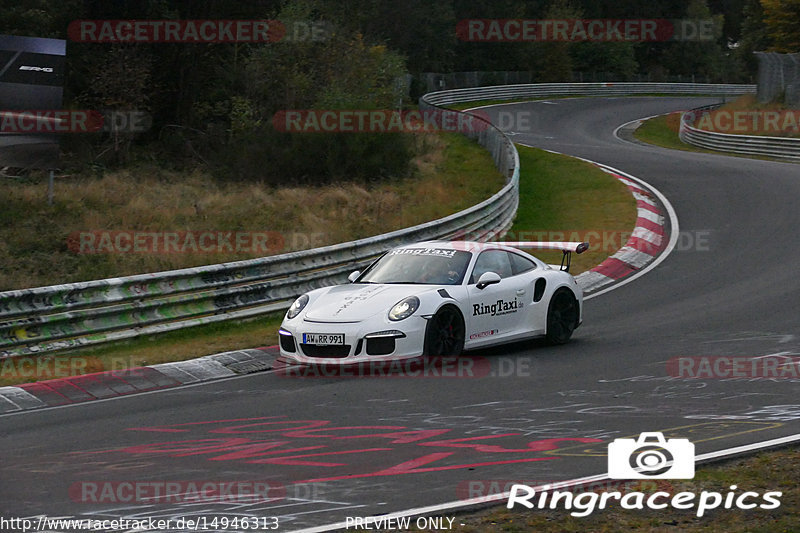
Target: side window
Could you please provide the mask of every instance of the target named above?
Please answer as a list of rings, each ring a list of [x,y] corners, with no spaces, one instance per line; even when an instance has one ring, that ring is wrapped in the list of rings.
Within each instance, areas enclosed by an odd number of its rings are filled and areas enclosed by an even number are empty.
[[[481,253],[477,260],[469,283],[476,283],[483,273],[491,271],[497,273],[501,278],[505,278],[514,275],[508,253],[501,250],[489,250]]]
[[[521,274],[522,273],[536,268],[536,263],[529,259],[519,254],[513,253],[509,253],[513,275]]]

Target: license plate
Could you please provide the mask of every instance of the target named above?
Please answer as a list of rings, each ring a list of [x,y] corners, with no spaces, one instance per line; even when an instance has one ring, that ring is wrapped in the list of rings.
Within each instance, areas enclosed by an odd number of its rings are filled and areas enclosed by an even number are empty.
[[[303,344],[326,345],[344,345],[345,341],[344,334],[329,334],[307,333],[303,333]]]

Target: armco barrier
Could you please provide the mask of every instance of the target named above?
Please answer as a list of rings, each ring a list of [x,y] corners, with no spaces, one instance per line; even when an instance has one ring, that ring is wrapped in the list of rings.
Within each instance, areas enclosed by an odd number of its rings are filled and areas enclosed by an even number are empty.
[[[416,241],[448,237],[467,232],[498,232],[510,226],[517,209],[519,168],[517,152],[510,140],[497,128],[488,124],[486,128],[476,128],[468,135],[491,152],[497,166],[508,178],[508,183],[492,197],[468,209],[441,219],[377,236],[315,249],[250,260],[165,272],[4,292],[0,293],[0,357],[46,353],[150,333],[180,329],[201,324],[253,316],[286,308],[293,298],[311,289],[344,282],[349,272],[363,267],[389,247]],[[427,110],[459,102],[492,99],[536,98],[559,95],[694,94],[734,95],[755,90],[753,86],[727,85],[639,83],[580,83],[576,84],[533,84],[451,90],[427,94],[420,99],[420,109]],[[443,113],[458,113],[439,109]]]
[[[258,259],[187,269],[0,293],[0,357],[47,353],[149,333],[179,329],[200,324],[258,315],[286,308],[293,298],[311,289],[345,282],[351,271],[365,266],[388,248],[411,242],[449,237],[464,232],[500,232],[512,223],[518,204],[518,158],[515,147],[500,130],[487,123],[485,128],[470,135],[491,152],[498,167],[508,179],[507,184],[492,197],[470,208],[435,221],[356,241]],[[460,112],[447,110],[443,113],[456,114]]]
[[[544,98],[552,96],[611,96],[665,94],[672,95],[707,95],[730,96],[756,92],[756,85],[721,84],[612,82],[606,83],[567,83],[527,84],[458,89],[429,93],[421,99],[432,105],[444,106],[456,103],[483,100],[507,100],[531,98]]]
[[[749,155],[757,155],[796,160],[800,160],[800,138],[761,136],[713,132],[693,127],[701,115],[719,106],[715,105],[697,108],[682,114],[681,119],[679,136],[682,142],[698,147],[718,151]]]

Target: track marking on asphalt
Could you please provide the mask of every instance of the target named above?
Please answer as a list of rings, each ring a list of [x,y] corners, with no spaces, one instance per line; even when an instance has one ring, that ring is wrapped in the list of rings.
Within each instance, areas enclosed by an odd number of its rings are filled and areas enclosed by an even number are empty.
[[[442,504],[405,510],[387,514],[382,514],[380,518],[397,518],[436,514],[446,511],[457,511],[488,503],[507,501],[510,495],[510,490],[500,494],[496,494]],[[744,454],[767,447],[777,447],[800,442],[800,434],[784,437],[762,442],[699,455],[694,458],[696,463],[707,462],[716,459]],[[610,480],[609,476],[605,473],[562,482],[532,487],[536,491],[561,489],[580,486]],[[293,533],[320,533],[347,528],[348,523],[344,522],[297,530]]]

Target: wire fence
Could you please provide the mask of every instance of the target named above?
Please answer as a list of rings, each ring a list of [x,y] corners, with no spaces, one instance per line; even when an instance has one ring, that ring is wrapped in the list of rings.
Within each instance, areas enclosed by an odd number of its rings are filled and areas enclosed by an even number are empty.
[[[773,102],[782,102],[793,108],[800,108],[800,53],[786,54],[766,52],[756,52],[759,61],[758,78],[758,101],[762,103]]]

